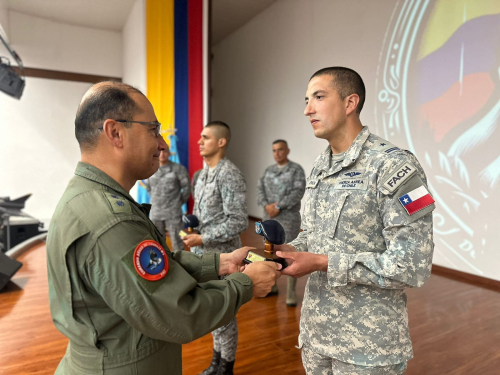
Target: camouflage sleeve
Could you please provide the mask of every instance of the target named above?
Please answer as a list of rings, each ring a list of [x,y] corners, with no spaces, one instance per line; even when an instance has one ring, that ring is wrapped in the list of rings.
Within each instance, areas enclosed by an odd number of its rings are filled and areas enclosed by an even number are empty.
[[[292,188],[291,192],[284,197],[279,202],[280,208],[289,208],[299,204],[302,199],[304,195],[306,182],[305,179],[305,175],[303,170],[300,166],[295,169],[292,180]]]
[[[266,173],[267,169],[261,178],[259,179],[257,189],[257,204],[262,207],[264,207],[270,203],[270,202],[267,201],[267,198],[265,193],[264,180]]]
[[[181,199],[182,203],[183,203],[187,202],[190,196],[191,192],[191,188],[189,176],[187,169],[183,166],[181,164],[181,168],[179,168],[179,176],[178,176],[180,183],[181,189]]]
[[[215,226],[211,226],[211,230],[202,233],[202,240],[204,245],[211,246],[217,243],[223,243],[237,236],[245,230],[248,226],[248,216],[246,204],[246,184],[242,175],[238,173],[228,173],[220,176],[222,204],[223,208],[224,220]]]
[[[378,198],[379,212],[384,224],[383,235],[386,246],[385,250],[381,252],[363,252],[355,254],[347,254],[333,251],[328,253],[328,271],[329,281],[336,286],[352,283],[370,285],[388,289],[403,289],[409,287],[419,287],[425,284],[431,273],[433,250],[434,249],[432,212],[435,207],[433,201],[419,210],[412,213],[407,211],[400,200],[417,189],[427,192],[425,175],[416,158],[409,155],[387,162],[382,168],[378,185]],[[388,181],[403,168],[411,168],[414,172],[399,186],[389,189]]]
[[[308,229],[310,225],[310,217],[306,213],[305,207],[301,216],[301,228],[302,230],[296,238],[289,244],[293,246],[298,251],[308,251],[307,241],[307,237]],[[312,198],[310,196],[313,184],[314,178],[310,177],[314,174],[315,169],[313,169],[309,178],[307,182],[305,182],[305,206],[309,206]]]

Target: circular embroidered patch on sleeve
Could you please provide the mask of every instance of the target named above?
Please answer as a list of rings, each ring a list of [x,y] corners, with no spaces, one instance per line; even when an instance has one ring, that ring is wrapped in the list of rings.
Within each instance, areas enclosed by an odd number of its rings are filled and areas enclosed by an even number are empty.
[[[143,278],[149,281],[156,281],[165,277],[169,268],[169,263],[167,254],[160,244],[152,240],[144,240],[136,248],[134,252],[134,266],[139,275]]]

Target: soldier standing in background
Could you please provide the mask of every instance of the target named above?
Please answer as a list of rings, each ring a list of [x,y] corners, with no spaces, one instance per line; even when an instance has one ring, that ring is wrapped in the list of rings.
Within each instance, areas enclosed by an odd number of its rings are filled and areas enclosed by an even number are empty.
[[[272,143],[273,155],[276,163],[267,168],[258,183],[258,205],[264,207],[264,220],[273,219],[279,221],[285,230],[287,244],[296,238],[300,231],[301,220],[300,215],[301,200],[305,191],[305,175],[303,169],[299,164],[289,161],[288,156],[290,151],[286,140],[277,140]],[[297,306],[296,287],[297,279],[289,276],[287,282],[287,295],[286,302],[287,306]],[[275,284],[270,294],[278,294],[278,289]]]
[[[308,375],[331,374],[402,375],[406,370],[407,362],[413,355],[408,323],[406,288],[422,286],[430,277],[434,245],[432,212],[435,208],[434,201],[427,190],[425,174],[416,157],[408,151],[400,149],[374,134],[362,125],[359,117],[365,98],[365,86],[359,74],[349,68],[333,67],[320,70],[311,77],[307,88],[305,115],[309,118],[316,137],[327,140],[329,145],[316,160],[306,185],[305,204],[302,219],[302,231],[296,239],[289,244],[276,246],[278,256],[285,257],[290,264],[282,273],[298,277],[311,273],[306,288],[301,314],[299,342],[304,367]]]
[[[178,233],[183,229],[182,216],[182,206],[189,199],[190,193],[190,186],[189,175],[184,165],[169,161],[170,153],[168,144],[160,155],[159,160],[160,166],[157,172],[148,179],[143,181],[151,197],[151,202],[152,206],[150,215],[151,219],[162,235],[165,235],[165,229],[167,229],[171,239],[173,250],[178,251],[183,250],[183,242]]]
[[[240,234],[248,227],[248,218],[246,202],[246,183],[242,174],[236,166],[224,156],[231,136],[229,126],[222,121],[213,121],[206,125],[201,134],[200,144],[200,153],[207,165],[200,173],[194,188],[195,194],[195,201],[193,213],[198,217],[200,223],[198,227],[200,234],[193,234],[183,237],[184,243],[191,248],[193,252],[201,255],[208,251],[227,253],[241,247]],[[236,352],[238,336],[236,317],[227,325],[212,332],[214,343],[214,351],[211,366],[204,371],[202,375],[232,375]]]

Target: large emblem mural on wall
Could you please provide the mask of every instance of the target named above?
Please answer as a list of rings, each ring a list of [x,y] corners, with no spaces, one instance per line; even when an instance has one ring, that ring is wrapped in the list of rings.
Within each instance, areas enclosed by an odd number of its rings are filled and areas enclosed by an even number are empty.
[[[438,205],[434,218],[436,251],[436,258],[448,266],[486,277],[498,278],[498,265],[500,261],[500,250],[496,251],[500,237],[500,103],[500,2],[495,0],[409,0],[398,2],[387,30],[378,68],[376,115],[378,133],[396,144],[413,152],[418,158],[426,171],[430,189]]]

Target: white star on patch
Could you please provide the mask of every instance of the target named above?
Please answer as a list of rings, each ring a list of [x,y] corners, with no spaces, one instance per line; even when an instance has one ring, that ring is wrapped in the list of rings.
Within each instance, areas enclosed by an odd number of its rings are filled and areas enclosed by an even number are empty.
[[[406,198],[404,198],[404,202],[407,203],[408,203],[408,199]]]

